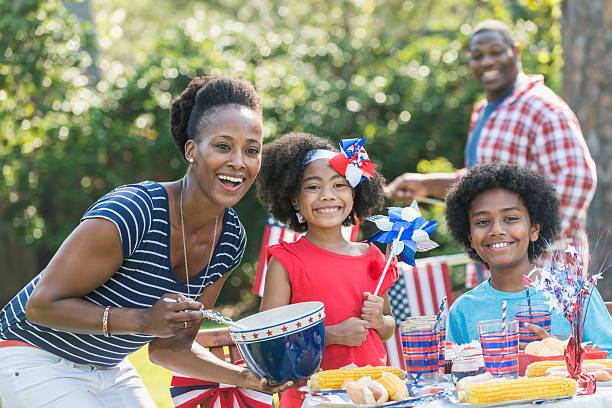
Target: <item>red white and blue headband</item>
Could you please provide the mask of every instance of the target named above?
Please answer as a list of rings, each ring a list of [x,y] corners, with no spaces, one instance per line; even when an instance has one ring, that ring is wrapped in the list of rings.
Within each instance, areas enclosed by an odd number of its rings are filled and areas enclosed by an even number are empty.
[[[353,139],[343,139],[340,143],[341,153],[336,153],[328,150],[320,149],[314,150],[307,153],[304,160],[304,164],[306,165],[315,160],[322,159],[328,159],[331,166],[346,178],[352,188],[355,188],[359,183],[367,178],[373,177],[373,170],[378,166],[371,162],[363,146],[367,138],[360,139],[357,138]]]

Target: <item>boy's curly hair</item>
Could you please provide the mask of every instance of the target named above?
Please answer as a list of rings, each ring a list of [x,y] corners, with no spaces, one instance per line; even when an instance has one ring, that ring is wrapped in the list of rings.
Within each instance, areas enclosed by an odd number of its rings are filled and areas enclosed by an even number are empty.
[[[529,214],[531,225],[540,224],[540,230],[538,240],[533,243],[533,252],[528,254],[530,262],[539,256],[547,245],[552,242],[560,231],[559,200],[551,183],[543,176],[534,171],[527,168],[511,164],[492,163],[474,166],[465,177],[461,178],[450,190],[446,199],[446,220],[448,229],[454,239],[465,247],[470,257],[480,262],[484,262],[472,247],[468,237],[470,233],[469,212],[472,201],[481,193],[489,190],[499,188],[514,192],[519,195]]]
[[[291,202],[298,194],[305,169],[304,158],[309,151],[320,149],[335,151],[328,140],[311,134],[294,132],[286,134],[275,140],[264,145],[262,155],[262,166],[256,181],[258,199],[263,203],[270,206],[270,212],[277,220],[282,222],[295,232],[303,232],[307,231],[307,223],[300,224],[297,219],[295,210]],[[361,220],[369,216],[384,205],[383,191],[384,179],[379,173],[375,172],[373,178],[364,180],[354,188],[355,194],[353,208],[348,217],[344,220],[343,225],[347,226],[356,224],[355,216]]]

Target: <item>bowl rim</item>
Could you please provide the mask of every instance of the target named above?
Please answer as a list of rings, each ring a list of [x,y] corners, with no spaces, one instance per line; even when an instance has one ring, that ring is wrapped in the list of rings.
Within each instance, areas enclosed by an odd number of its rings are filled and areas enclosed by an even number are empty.
[[[230,335],[233,341],[237,344],[248,344],[266,341],[301,332],[324,322],[325,315],[324,304],[321,302],[299,302],[302,303],[312,303],[314,308],[306,313],[302,313],[294,318],[277,323],[253,329],[248,329],[236,330],[230,326]],[[290,330],[284,326],[289,326],[302,320],[298,327]],[[307,321],[312,319],[312,315],[319,315],[312,321]],[[278,333],[272,334],[271,330]],[[284,328],[281,332],[279,330]],[[259,313],[265,313],[265,311]]]
[[[285,305],[279,307],[291,306],[289,305],[305,304],[310,303],[314,305],[317,304],[316,309],[310,311],[302,314],[290,320],[287,320],[281,323],[272,324],[267,326],[263,326],[255,329],[240,329],[230,326],[230,332],[235,333],[244,333],[264,330],[267,329],[279,326],[299,320],[309,315],[315,314],[325,308],[323,302],[317,301],[313,301],[311,302],[302,302]],[[273,308],[246,317],[236,322],[240,324],[243,324],[245,320],[249,319],[255,316],[260,315],[269,311],[277,309],[278,308]],[[325,316],[324,314],[321,319]]]
[[[323,318],[310,324],[302,327],[300,329],[285,333],[280,333],[276,335],[272,336],[259,338],[255,339],[241,339],[239,333],[232,333],[233,341],[237,344],[249,344],[267,341],[277,339],[289,335],[295,334],[311,328],[319,324],[323,323]],[[259,331],[258,329],[253,331]]]

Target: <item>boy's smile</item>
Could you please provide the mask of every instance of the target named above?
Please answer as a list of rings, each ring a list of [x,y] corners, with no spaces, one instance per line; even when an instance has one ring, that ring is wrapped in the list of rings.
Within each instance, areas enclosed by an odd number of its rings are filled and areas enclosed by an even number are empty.
[[[510,269],[518,274],[522,274],[530,268],[528,252],[530,242],[538,239],[539,225],[531,225],[528,211],[518,194],[501,188],[483,191],[473,199],[469,212],[470,234],[469,238],[472,246],[478,254],[489,266],[493,274],[501,269],[506,270]]]

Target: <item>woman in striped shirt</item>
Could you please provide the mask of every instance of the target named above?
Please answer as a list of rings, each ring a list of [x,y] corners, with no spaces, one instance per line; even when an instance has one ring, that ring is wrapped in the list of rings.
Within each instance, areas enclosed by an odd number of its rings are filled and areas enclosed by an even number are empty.
[[[194,79],[172,105],[170,117],[173,137],[188,166],[187,174],[180,180],[165,183],[147,182],[122,186],[112,191],[93,204],[44,270],[37,276],[0,311],[0,399],[9,407],[155,407],[126,356],[148,343],[150,360],[169,369],[192,377],[276,393],[293,384],[271,386],[250,372],[218,359],[194,341],[203,318],[201,307],[210,309],[214,305],[224,281],[240,262],[246,243],[244,228],[231,206],[237,203],[249,189],[260,169],[263,134],[261,101],[249,81],[217,77],[200,77]]]

